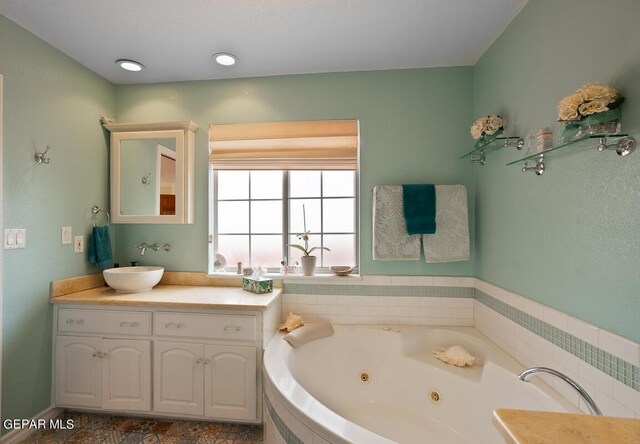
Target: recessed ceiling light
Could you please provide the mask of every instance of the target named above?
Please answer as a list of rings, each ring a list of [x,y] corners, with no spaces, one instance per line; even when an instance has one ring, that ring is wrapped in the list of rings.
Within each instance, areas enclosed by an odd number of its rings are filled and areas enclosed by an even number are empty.
[[[235,56],[229,53],[225,53],[221,52],[222,53],[217,53],[212,56],[213,59],[219,64],[225,66],[231,66],[235,64],[238,60],[239,59]]]
[[[145,66],[140,63],[132,60],[124,59],[120,59],[115,62],[123,69],[129,71],[136,72],[141,71],[144,67]]]

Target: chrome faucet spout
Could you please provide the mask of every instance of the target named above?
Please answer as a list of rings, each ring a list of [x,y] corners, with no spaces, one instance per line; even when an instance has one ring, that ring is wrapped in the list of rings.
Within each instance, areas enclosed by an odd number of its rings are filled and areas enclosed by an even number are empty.
[[[138,245],[133,244],[131,247],[136,248],[138,248],[140,251],[140,255],[143,256],[144,256],[147,248],[149,248],[149,246],[145,243],[143,242],[142,244]]]
[[[518,377],[521,381],[528,382],[532,376],[542,373],[551,375],[557,377],[565,382],[575,389],[586,404],[591,414],[601,416],[602,413],[588,393],[576,382],[565,374],[553,369],[545,367],[532,367],[522,372]]]

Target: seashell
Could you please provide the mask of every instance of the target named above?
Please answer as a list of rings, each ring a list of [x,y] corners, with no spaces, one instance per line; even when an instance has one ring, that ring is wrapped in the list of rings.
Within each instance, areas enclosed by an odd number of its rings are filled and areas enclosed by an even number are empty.
[[[437,347],[433,352],[436,358],[446,363],[454,365],[459,367],[463,367],[467,365],[471,366],[479,361],[479,359],[473,356],[463,347],[459,345],[455,345],[447,348]]]
[[[279,328],[280,331],[285,331],[290,332],[304,325],[304,322],[301,316],[294,314],[290,313],[286,320],[284,324],[282,324]]]

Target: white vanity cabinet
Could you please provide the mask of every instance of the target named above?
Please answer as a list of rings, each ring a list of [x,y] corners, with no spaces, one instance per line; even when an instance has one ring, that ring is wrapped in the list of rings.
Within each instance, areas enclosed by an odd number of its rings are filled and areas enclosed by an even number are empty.
[[[227,419],[253,421],[257,420],[257,388],[256,347],[222,345],[161,341],[154,341],[154,411],[177,414],[203,415],[208,418]]]
[[[261,419],[262,385],[260,371],[263,343],[269,340],[277,325],[274,313],[279,314],[279,306],[269,307],[269,311],[213,310],[187,308],[180,310],[155,308],[121,307],[93,305],[87,306],[56,305],[54,366],[55,406],[96,409],[113,412],[133,411],[151,415],[259,423]]]
[[[55,374],[56,404],[62,406],[89,407],[133,411],[149,411],[151,407],[151,339],[128,338],[149,335],[151,331],[151,312],[62,308],[57,311],[57,331],[55,361]]]

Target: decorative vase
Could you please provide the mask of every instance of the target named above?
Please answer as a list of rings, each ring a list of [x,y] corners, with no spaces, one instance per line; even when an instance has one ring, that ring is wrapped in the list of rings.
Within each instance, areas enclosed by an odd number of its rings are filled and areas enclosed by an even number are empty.
[[[302,256],[301,259],[301,263],[304,277],[305,276],[313,276],[315,272],[316,266],[317,257],[315,256]]]

